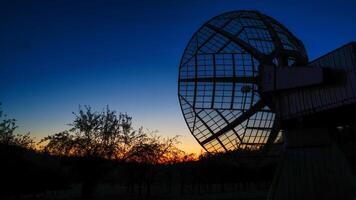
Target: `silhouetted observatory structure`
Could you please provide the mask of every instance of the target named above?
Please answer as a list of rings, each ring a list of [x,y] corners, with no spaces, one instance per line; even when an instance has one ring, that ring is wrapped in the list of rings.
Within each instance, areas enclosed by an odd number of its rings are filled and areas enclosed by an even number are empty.
[[[303,43],[299,40],[284,26],[272,18],[257,11],[233,11],[214,17],[197,30],[189,42],[182,57],[179,69],[179,84],[178,93],[182,111],[190,131],[203,148],[209,152],[237,150],[257,150],[265,149],[283,138],[284,142],[284,149],[280,166],[277,170],[268,199],[354,199],[356,195],[355,179],[345,158],[329,136],[329,128],[342,127],[353,121],[356,104],[356,43],[350,43],[309,63]]]

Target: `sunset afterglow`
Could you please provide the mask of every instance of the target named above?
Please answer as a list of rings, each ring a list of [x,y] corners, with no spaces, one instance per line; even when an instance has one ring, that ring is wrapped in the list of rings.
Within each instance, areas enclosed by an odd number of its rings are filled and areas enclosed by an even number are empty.
[[[177,90],[178,68],[181,55],[192,34],[207,20],[220,13],[232,10],[256,9],[271,15],[284,24],[306,44],[306,48],[311,60],[349,41],[354,39],[354,6],[345,6],[336,2],[328,4],[323,1],[312,2],[306,6],[297,1],[270,2],[260,1],[213,1],[208,4],[204,1],[193,1],[189,3],[182,1],[141,1],[134,2],[128,1],[113,1],[103,4],[93,1],[57,2],[45,1],[35,4],[27,0],[19,4],[8,1],[1,8],[2,28],[0,40],[3,48],[0,57],[0,88],[2,92],[0,99],[4,111],[9,117],[16,118],[20,133],[29,132],[37,139],[66,129],[73,118],[72,112],[76,112],[79,105],[90,105],[98,111],[108,105],[114,110],[132,115],[135,128],[143,127],[153,131],[157,130],[159,135],[168,136],[181,135],[181,148],[188,152],[200,153],[202,149],[190,133],[185,123],[178,103]],[[319,5],[316,16],[315,5]],[[348,13],[349,17],[345,18],[343,13]],[[333,16],[329,15],[332,8]]]

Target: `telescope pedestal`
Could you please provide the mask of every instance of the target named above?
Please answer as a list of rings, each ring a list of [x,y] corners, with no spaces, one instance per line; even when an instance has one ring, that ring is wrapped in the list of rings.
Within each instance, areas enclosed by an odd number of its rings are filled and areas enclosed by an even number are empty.
[[[334,200],[338,199],[347,200],[356,200],[356,185],[355,178],[347,161],[344,155],[330,139],[327,129],[300,129],[298,130],[290,130],[285,132],[285,142],[284,153],[279,168],[277,169],[275,177],[271,187],[268,199],[275,200],[314,200],[318,199],[327,200]]]

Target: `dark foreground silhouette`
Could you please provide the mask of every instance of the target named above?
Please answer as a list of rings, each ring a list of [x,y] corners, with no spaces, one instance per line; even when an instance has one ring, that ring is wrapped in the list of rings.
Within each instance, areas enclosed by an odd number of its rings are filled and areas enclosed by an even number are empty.
[[[60,157],[37,152],[16,146],[0,145],[1,151],[1,199],[122,199],[197,199],[209,197],[221,197],[220,199],[239,196],[243,199],[249,197],[264,197],[269,187],[276,164],[273,159],[263,165],[246,166],[242,163],[234,162],[229,155],[205,156],[196,161],[189,161],[172,164],[150,164],[134,162],[121,162],[88,157]]]
[[[177,148],[177,138],[163,138],[145,133],[143,129],[133,130],[131,124],[131,118],[124,114],[117,115],[107,108],[102,112],[92,112],[89,106],[77,113],[69,130],[49,136],[40,141],[41,146],[36,148],[30,135],[15,135],[14,131],[17,127],[14,120],[4,119],[0,124],[0,199],[105,199],[182,199],[186,200],[195,199],[265,199],[271,186],[276,168],[280,159],[279,153],[282,146],[269,147],[269,150],[274,153],[246,151],[211,154],[202,154],[197,159]],[[347,156],[354,170],[356,169],[356,124],[330,131],[333,139],[338,144]]]
[[[150,164],[131,161],[125,162],[88,157],[77,157],[55,156],[43,153],[13,145],[0,145],[0,157],[1,161],[0,170],[1,175],[0,188],[0,199],[265,199],[268,193],[278,161],[278,157],[273,157],[269,159],[250,156],[246,157],[241,156],[237,158],[232,154],[202,155],[198,160],[169,163]],[[344,130],[334,139],[345,144],[348,140],[349,146],[344,145],[344,150],[347,154],[355,172],[356,160],[353,134],[354,130]]]
[[[239,196],[244,197],[250,195],[254,197],[265,196],[276,164],[276,156],[257,162],[261,158],[249,156],[236,162],[236,157],[233,153],[210,155],[202,155],[198,160],[193,156],[184,152],[177,147],[179,137],[163,138],[141,128],[135,131],[132,127],[131,118],[126,114],[118,114],[107,107],[100,112],[93,111],[88,105],[80,109],[78,113],[74,113],[74,120],[70,125],[70,129],[45,137],[36,146],[30,135],[15,135],[14,132],[17,127],[14,119],[3,119],[0,123],[0,171],[1,175],[0,184],[0,199],[128,199],[188,199],[205,198],[221,199]]]

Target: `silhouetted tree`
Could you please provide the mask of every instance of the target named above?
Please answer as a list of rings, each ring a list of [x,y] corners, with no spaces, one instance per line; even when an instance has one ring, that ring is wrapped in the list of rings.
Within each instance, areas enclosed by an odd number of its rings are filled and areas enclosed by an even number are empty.
[[[178,162],[185,156],[185,152],[181,150],[177,147],[178,143],[179,145],[178,136],[170,138],[163,138],[154,134],[149,134],[140,140],[140,143],[135,144],[128,153],[129,159],[140,163],[153,164],[158,164],[165,163],[165,164]]]
[[[67,131],[63,131],[50,136],[48,136],[41,140],[39,143],[40,144],[47,142],[43,148],[42,150],[53,155],[63,156],[67,156],[74,155],[74,148],[75,146],[74,141],[74,136],[72,135]]]
[[[78,113],[72,113],[76,116],[72,124],[68,124],[72,127],[70,129],[53,135],[48,136],[41,140],[39,144],[44,144],[43,150],[51,154],[57,155],[91,157],[95,157],[109,159],[116,159],[123,156],[132,140],[139,137],[134,130],[132,132],[131,119],[127,114],[120,113],[118,116],[115,111],[111,111],[108,107],[101,112],[93,112],[90,106],[85,106],[83,110],[81,106]]]
[[[29,133],[25,134],[15,134],[15,130],[19,127],[16,124],[16,120],[7,118],[7,116],[3,114],[3,113],[0,109],[0,144],[5,145],[14,145],[22,147],[29,149],[33,149],[34,147],[34,142]]]
[[[63,186],[64,179],[56,165],[52,165],[52,161],[46,157],[36,152],[33,139],[29,133],[25,134],[15,134],[15,132],[18,127],[15,119],[10,119],[0,111],[0,178],[0,199],[7,195],[19,197],[24,194],[32,194],[34,195],[38,193],[43,192],[51,186],[57,186],[50,189],[58,189],[58,186]],[[48,175],[49,174],[57,180],[50,179]],[[33,181],[37,179],[42,181]]]
[[[142,181],[144,181],[146,186],[146,194],[148,198],[151,194],[151,185],[155,180],[158,173],[161,168],[157,167],[160,164],[164,164],[175,163],[180,161],[179,157],[184,157],[184,152],[177,147],[178,142],[178,136],[171,138],[163,138],[154,134],[148,134],[139,144],[135,145],[129,153],[129,159],[136,162],[140,163],[141,167],[141,171],[143,171],[140,183],[139,184],[139,191],[141,191]]]
[[[179,156],[183,155],[183,151],[179,150],[176,146],[178,143],[178,137],[168,138],[162,138],[153,134],[149,134],[141,128],[137,130],[132,129],[132,118],[126,114],[118,114],[107,107],[101,112],[96,112],[92,110],[90,106],[84,106],[85,108],[79,107],[79,113],[73,113],[75,117],[68,130],[52,135],[46,137],[39,142],[43,147],[43,151],[53,155],[81,157],[80,162],[76,165],[78,172],[83,182],[82,197],[86,199],[90,198],[91,194],[102,171],[100,163],[102,159],[117,160],[125,162],[133,162],[140,163],[147,168],[148,164],[153,165],[161,163],[176,162]],[[145,180],[149,183],[153,178],[154,173],[147,171]]]
[[[125,134],[131,130],[131,118],[126,114],[122,114],[116,115],[115,111],[111,111],[107,106],[102,112],[93,112],[90,106],[85,106],[83,110],[81,106],[78,113],[73,113],[75,117],[72,124],[68,124],[72,127],[68,130],[52,135],[46,137],[39,142],[39,144],[44,144],[43,151],[53,155],[70,156],[74,156],[78,158],[78,162],[75,165],[75,170],[82,181],[82,199],[90,199],[100,177],[102,172],[101,159],[115,159],[120,149],[120,143],[125,140]]]
[[[182,159],[190,159],[191,155],[187,155],[177,147],[178,143],[178,136],[170,138],[163,138],[143,129],[142,127],[137,130],[132,129],[132,118],[126,114],[118,114],[107,107],[101,112],[96,112],[92,110],[90,106],[79,107],[79,112],[74,114],[74,119],[69,129],[46,137],[38,143],[42,145],[42,150],[52,155],[69,156],[77,157],[80,161],[76,166],[77,172],[83,182],[82,195],[82,199],[89,199],[93,191],[102,172],[107,170],[103,170],[100,163],[104,160],[112,160],[121,161],[121,163],[135,163],[131,166],[137,166],[134,171],[131,168],[126,176],[136,177],[139,173],[141,175],[139,183],[141,192],[142,181],[145,182],[148,196],[150,193],[151,183],[152,183],[158,170],[157,165],[162,164],[171,164],[183,161]],[[131,185],[132,180],[128,180],[127,184]]]
[[[54,155],[73,156],[90,157],[94,157],[124,161],[133,161],[141,163],[158,164],[158,163],[179,162],[181,158],[187,155],[177,147],[178,142],[178,136],[171,138],[163,138],[140,128],[137,130],[132,129],[132,118],[126,114],[118,114],[107,107],[101,112],[93,112],[90,106],[85,106],[83,110],[81,106],[78,113],[73,113],[75,117],[70,129],[44,138],[38,143],[43,145],[43,151],[47,152]]]

